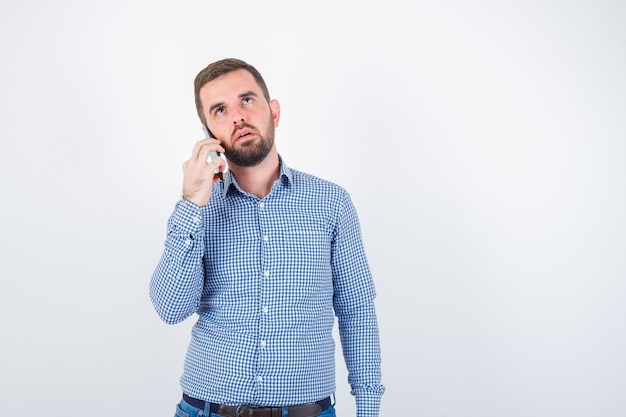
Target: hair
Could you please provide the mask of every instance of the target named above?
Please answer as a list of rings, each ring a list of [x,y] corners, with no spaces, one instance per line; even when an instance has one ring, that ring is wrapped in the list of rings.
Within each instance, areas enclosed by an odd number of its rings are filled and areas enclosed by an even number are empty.
[[[248,71],[254,78],[257,84],[261,89],[266,100],[270,102],[270,95],[264,79],[256,68],[240,59],[232,58],[227,58],[212,63],[199,72],[195,78],[194,83],[194,91],[196,107],[198,114],[202,123],[206,125],[206,119],[203,112],[203,108],[199,93],[201,88],[209,82],[231,72],[241,69]]]

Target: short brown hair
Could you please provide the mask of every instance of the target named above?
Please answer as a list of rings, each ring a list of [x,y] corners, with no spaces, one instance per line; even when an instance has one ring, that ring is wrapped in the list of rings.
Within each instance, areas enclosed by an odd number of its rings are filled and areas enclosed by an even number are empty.
[[[209,82],[224,75],[237,70],[242,69],[246,70],[252,74],[257,84],[261,89],[265,98],[269,103],[270,99],[269,91],[263,78],[257,69],[242,60],[234,58],[227,58],[212,63],[199,72],[195,78],[194,83],[194,92],[197,111],[202,123],[206,126],[206,120],[203,112],[203,108],[199,94],[200,89]]]

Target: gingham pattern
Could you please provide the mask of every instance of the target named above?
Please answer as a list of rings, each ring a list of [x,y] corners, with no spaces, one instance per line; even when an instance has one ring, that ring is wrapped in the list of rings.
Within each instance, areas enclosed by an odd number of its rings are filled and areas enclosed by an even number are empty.
[[[283,162],[280,176],[269,195],[261,199],[242,191],[231,174],[214,186],[210,203],[203,208],[185,200],[179,201],[169,221],[164,253],[150,283],[150,295],[156,310],[166,323],[177,323],[197,312],[198,320],[193,328],[181,382],[183,391],[193,397],[221,404],[235,405],[249,403],[270,406],[294,405],[319,400],[335,392],[334,344],[332,330],[336,314],[345,359],[359,417],[377,416],[384,388],[381,384],[379,339],[374,305],[375,289],[365,256],[357,214],[347,192],[335,184],[289,168]]]

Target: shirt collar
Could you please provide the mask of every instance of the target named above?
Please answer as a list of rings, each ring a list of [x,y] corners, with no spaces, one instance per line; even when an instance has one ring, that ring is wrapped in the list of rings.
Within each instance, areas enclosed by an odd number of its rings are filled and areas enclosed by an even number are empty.
[[[280,170],[279,179],[286,185],[292,184],[292,172],[291,170],[284,161],[282,157],[279,154],[279,158]],[[223,197],[226,197],[229,189],[232,184],[237,190],[243,193],[236,181],[236,180],[231,171],[229,170],[225,176],[224,181],[223,193]]]

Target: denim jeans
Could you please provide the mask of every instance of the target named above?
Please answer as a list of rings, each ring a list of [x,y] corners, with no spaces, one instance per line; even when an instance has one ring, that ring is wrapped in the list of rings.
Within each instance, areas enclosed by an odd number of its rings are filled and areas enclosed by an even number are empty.
[[[176,409],[175,417],[220,417],[219,415],[211,413],[208,409],[208,404],[207,409],[203,410],[192,406],[183,400],[181,400]],[[332,405],[322,412],[316,416],[318,417],[336,417],[334,406]],[[283,417],[287,417],[287,409],[285,406],[283,409]]]

